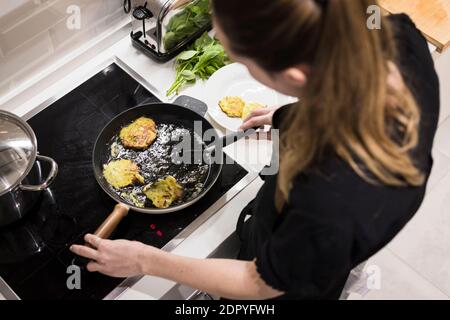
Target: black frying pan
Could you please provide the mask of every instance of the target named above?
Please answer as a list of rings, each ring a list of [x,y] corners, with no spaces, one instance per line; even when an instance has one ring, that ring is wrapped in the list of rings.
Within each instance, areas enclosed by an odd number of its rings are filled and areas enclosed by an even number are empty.
[[[173,163],[165,165],[154,165],[154,161],[160,161],[159,156],[170,156],[177,143],[164,144],[165,139],[161,139],[168,131],[182,129],[188,131],[192,141],[200,139],[204,149],[212,151],[211,142],[227,145],[252,133],[248,132],[233,133],[219,139],[217,134],[212,136],[212,141],[203,141],[203,135],[206,130],[215,130],[209,121],[199,114],[187,108],[173,104],[155,103],[132,108],[117,116],[107,124],[98,137],[93,152],[93,166],[96,179],[103,190],[118,203],[114,210],[94,234],[102,238],[108,238],[120,222],[128,213],[129,209],[148,214],[164,214],[181,210],[193,204],[204,196],[216,182],[222,170],[222,162],[217,162],[204,160],[202,163],[190,165],[177,165]],[[147,201],[144,207],[138,206],[121,195],[123,190],[117,190],[111,187],[103,175],[103,166],[112,160],[111,146],[118,141],[117,136],[122,128],[142,116],[152,118],[158,126],[158,138],[147,151],[125,151],[125,157],[137,163],[148,184],[168,175],[172,175],[185,187],[185,196],[167,209],[161,209],[154,207]],[[192,175],[192,171],[196,174],[199,167],[203,168],[202,174]],[[194,123],[198,123],[195,131]],[[191,179],[184,179],[187,175]],[[197,180],[194,187],[193,180]],[[220,157],[222,153],[220,148]]]

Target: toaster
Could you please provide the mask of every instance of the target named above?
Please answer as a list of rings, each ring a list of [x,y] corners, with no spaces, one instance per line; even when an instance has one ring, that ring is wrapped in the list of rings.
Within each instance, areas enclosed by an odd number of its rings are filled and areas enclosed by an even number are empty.
[[[134,46],[150,57],[161,62],[165,62],[173,58],[177,55],[206,31],[210,30],[212,26],[212,21],[210,0],[153,0],[141,1],[135,0],[132,11],[133,21],[133,29],[130,35]]]

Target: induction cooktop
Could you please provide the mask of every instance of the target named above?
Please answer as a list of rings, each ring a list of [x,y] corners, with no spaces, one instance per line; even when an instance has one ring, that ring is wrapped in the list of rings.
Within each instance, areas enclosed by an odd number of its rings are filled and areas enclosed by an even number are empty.
[[[96,182],[92,167],[92,152],[96,138],[102,129],[113,117],[127,109],[138,105],[161,102],[116,64],[113,63],[84,83],[33,117],[28,122],[36,133],[39,152],[55,159],[59,166],[59,174],[49,189],[42,192],[39,199],[32,210],[21,221],[0,229],[0,290],[7,298],[26,299],[103,299],[125,280],[81,270],[81,289],[68,286],[68,279],[71,274],[70,267],[73,263],[74,256],[68,249],[72,243],[82,243],[84,234],[95,231],[111,211],[116,203],[103,192]],[[121,224],[112,237],[139,241],[160,248],[168,246],[175,237],[194,231],[200,220],[205,219],[205,214],[212,215],[220,208],[224,198],[229,199],[226,195],[239,183],[249,178],[248,172],[238,164],[227,160],[219,179],[207,195],[190,207],[175,213],[163,215],[150,215],[132,212]]]

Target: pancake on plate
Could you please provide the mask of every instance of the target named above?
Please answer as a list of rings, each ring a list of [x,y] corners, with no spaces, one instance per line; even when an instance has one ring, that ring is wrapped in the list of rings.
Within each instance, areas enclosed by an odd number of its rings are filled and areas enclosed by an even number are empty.
[[[222,111],[230,117],[236,118],[240,118],[242,117],[242,113],[245,105],[245,101],[241,98],[237,97],[228,96],[219,101],[219,105]]]

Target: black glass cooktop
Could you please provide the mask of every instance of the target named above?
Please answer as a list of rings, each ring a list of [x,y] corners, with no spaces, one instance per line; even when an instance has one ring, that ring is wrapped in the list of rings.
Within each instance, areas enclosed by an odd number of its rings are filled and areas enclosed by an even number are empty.
[[[59,173],[51,188],[43,192],[31,212],[23,219],[17,223],[0,229],[0,276],[21,299],[102,299],[124,280],[81,271],[81,290],[71,290],[67,288],[68,268],[72,263],[74,256],[67,248],[74,243],[83,243],[82,238],[85,233],[94,231],[103,221],[111,211],[115,204],[98,186],[93,173],[91,156],[95,141],[102,128],[116,115],[129,108],[145,103],[160,102],[156,98],[114,63],[28,121],[37,135],[39,153],[54,158],[59,165]],[[140,241],[161,248],[191,223],[248,173],[238,164],[226,164],[218,181],[206,196],[192,206],[179,212],[165,215],[149,215],[131,212],[114,233],[113,238],[121,238]]]

